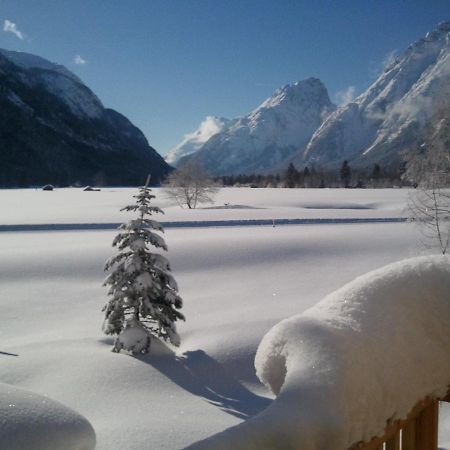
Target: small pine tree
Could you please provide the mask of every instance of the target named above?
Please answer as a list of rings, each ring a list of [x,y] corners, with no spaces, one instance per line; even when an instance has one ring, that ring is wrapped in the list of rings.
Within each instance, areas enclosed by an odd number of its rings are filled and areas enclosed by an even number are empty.
[[[285,181],[286,187],[291,188],[293,188],[297,186],[299,181],[299,175],[300,175],[298,171],[295,167],[293,163],[291,162],[288,167],[285,173]]]
[[[379,164],[374,164],[371,177],[374,180],[379,180],[381,176],[381,168]]]
[[[162,255],[150,252],[148,245],[167,250],[167,245],[159,233],[164,231],[159,223],[148,217],[155,213],[163,213],[162,209],[149,205],[154,197],[148,187],[149,178],[146,185],[140,188],[137,195],[133,196],[137,201],[133,204],[125,207],[121,210],[137,212],[139,216],[119,226],[120,232],[113,241],[113,247],[117,247],[119,252],[105,262],[105,271],[111,271],[103,284],[108,287],[109,302],[104,306],[105,318],[102,330],[108,335],[117,335],[113,350],[117,352],[123,349],[136,353],[148,353],[152,335],[169,341],[178,347],[180,341],[174,322],[178,320],[184,320],[184,316],[178,311],[182,306],[182,300],[178,294],[177,284],[170,272],[169,261]]]
[[[347,160],[345,160],[342,165],[340,172],[340,177],[344,184],[344,187],[347,188],[350,186],[351,174],[351,169],[349,165]]]

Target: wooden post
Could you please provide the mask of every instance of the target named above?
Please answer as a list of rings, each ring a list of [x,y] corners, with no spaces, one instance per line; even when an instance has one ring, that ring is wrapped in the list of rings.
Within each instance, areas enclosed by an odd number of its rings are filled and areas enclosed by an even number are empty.
[[[349,450],[401,450],[421,450],[438,450],[438,437],[439,401],[450,402],[450,390],[447,395],[439,400],[435,398],[429,397],[417,403],[411,410],[406,419],[387,422],[384,434],[384,436],[374,437],[368,442],[359,442],[353,445]]]
[[[400,430],[398,430],[391,439],[389,439],[386,443],[386,450],[400,450]]]
[[[402,430],[402,450],[416,450],[415,445],[415,421],[411,421],[407,423],[406,423],[403,429]]]
[[[415,441],[416,445],[415,450],[437,450],[438,446],[438,426],[439,402],[436,399],[423,409],[416,419],[416,430]]]

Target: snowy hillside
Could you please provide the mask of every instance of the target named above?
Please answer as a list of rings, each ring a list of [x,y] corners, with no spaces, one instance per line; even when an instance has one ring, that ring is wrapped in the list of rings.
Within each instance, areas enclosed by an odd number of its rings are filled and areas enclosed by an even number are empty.
[[[100,101],[83,83],[77,76],[63,66],[48,61],[36,55],[20,52],[11,51],[0,49],[0,54],[16,65],[23,69],[32,71],[36,78],[30,78],[28,82],[37,86],[42,85],[50,92],[58,97],[69,107],[73,114],[81,118],[86,116],[90,118],[100,118],[104,107]]]
[[[41,69],[50,71],[57,72],[69,78],[78,83],[82,84],[82,81],[72,72],[63,66],[49,61],[37,55],[31,54],[24,52],[13,51],[4,49],[0,49],[0,53],[16,65],[22,68],[27,69]]]
[[[371,86],[353,102],[341,107],[332,114],[328,118],[314,134],[305,151],[300,153],[293,158],[294,163],[300,165],[304,163],[331,167],[339,165],[346,159],[356,166],[369,166],[374,163],[380,163],[386,165],[398,165],[400,158],[399,153],[419,137],[423,126],[439,108],[449,105],[450,80],[450,23],[446,22],[439,25],[435,31],[428,33],[426,37],[417,41],[391,63]]]
[[[213,116],[208,116],[200,125],[196,131],[186,134],[183,139],[179,144],[169,151],[165,158],[166,162],[172,165],[176,166],[178,161],[183,157],[196,152],[213,136],[220,132],[231,122],[225,118],[221,118]]]
[[[189,159],[198,162],[213,174],[217,175],[256,172],[262,172],[270,170],[295,152],[305,147],[313,133],[320,125],[328,114],[335,108],[330,100],[326,89],[322,82],[314,77],[281,88],[254,110],[244,117],[230,121],[224,129],[207,140]],[[186,161],[185,157],[180,162]]]
[[[152,179],[157,184],[171,169],[149,144],[142,132],[116,111],[104,107],[96,95],[75,75],[64,67],[48,61],[36,55],[0,49],[0,83],[2,87],[0,95],[0,187],[26,187],[51,183],[56,185],[87,184],[106,184],[135,185],[143,183],[151,167]]]

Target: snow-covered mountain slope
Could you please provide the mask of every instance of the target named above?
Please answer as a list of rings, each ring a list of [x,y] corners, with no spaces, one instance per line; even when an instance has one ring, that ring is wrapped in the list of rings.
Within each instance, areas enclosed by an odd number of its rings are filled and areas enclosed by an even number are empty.
[[[268,171],[290,156],[296,151],[305,147],[313,133],[318,128],[325,118],[335,107],[330,101],[327,90],[321,81],[315,78],[310,78],[281,88],[254,110],[244,117],[230,121],[224,129],[210,138],[196,153],[180,160],[181,165],[188,160],[197,162],[213,174],[220,175]]]
[[[104,108],[101,102],[83,83],[77,76],[63,66],[48,61],[36,55],[21,52],[11,51],[0,49],[0,54],[22,69],[33,72],[34,76],[34,80],[28,79],[27,81],[32,84],[45,86],[47,90],[62,100],[69,107],[72,112],[79,117],[87,116],[91,118],[100,118]]]
[[[401,161],[401,153],[420,137],[424,126],[435,112],[449,103],[450,83],[450,22],[440,24],[435,30],[413,44],[389,66],[369,88],[353,102],[340,108],[330,115],[315,133],[304,151],[300,150],[293,161],[300,165],[306,163],[324,167],[331,167],[339,165],[347,158],[353,165],[363,167],[375,163],[394,166]]]
[[[120,114],[104,107],[96,95],[75,75],[64,67],[50,62],[36,55],[0,49],[0,151],[0,187],[30,186],[49,183],[63,185],[78,183],[85,184],[134,185],[143,183],[148,173],[152,173],[152,180],[157,184],[171,169],[149,144],[142,132]]]
[[[21,52],[3,49],[0,49],[0,54],[1,54],[16,65],[22,68],[26,69],[30,69],[34,68],[48,70],[62,74],[81,84],[82,82],[74,73],[70,71],[62,65],[55,63],[49,61],[37,55],[31,54],[25,52]]]
[[[225,118],[221,118],[213,116],[207,116],[201,123],[197,130],[191,133],[186,134],[180,143],[169,151],[165,158],[166,162],[172,165],[176,166],[178,160],[199,150],[211,137],[224,130],[225,127],[229,124],[230,120]]]

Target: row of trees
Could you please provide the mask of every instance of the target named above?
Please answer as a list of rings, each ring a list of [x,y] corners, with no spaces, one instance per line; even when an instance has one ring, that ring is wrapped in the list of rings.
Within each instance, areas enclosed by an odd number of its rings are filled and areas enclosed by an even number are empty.
[[[351,188],[375,188],[399,186],[404,184],[401,171],[383,170],[380,165],[375,164],[370,172],[352,169],[348,161],[344,161],[339,171],[328,171],[305,167],[301,172],[291,163],[282,175],[278,174],[249,174],[231,175],[213,178],[200,166],[195,163],[186,164],[171,173],[167,178],[164,184],[167,196],[182,207],[186,206],[190,209],[196,208],[198,204],[211,202],[221,186],[245,186],[258,188],[273,187],[298,188],[334,188],[338,187]]]
[[[324,170],[306,166],[301,171],[292,163],[288,166],[287,170],[280,174],[246,174],[223,176],[215,179],[220,185],[227,186],[272,187],[297,188],[338,188],[340,187],[349,188],[353,187],[358,188],[378,188],[398,186],[404,184],[401,177],[403,171],[383,168],[378,164],[374,164],[371,170],[353,169],[347,161],[344,161],[340,170]]]

